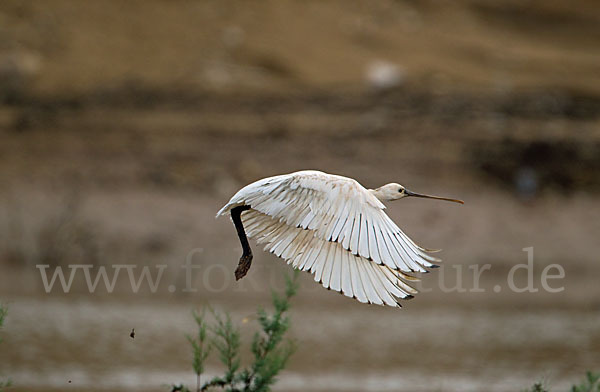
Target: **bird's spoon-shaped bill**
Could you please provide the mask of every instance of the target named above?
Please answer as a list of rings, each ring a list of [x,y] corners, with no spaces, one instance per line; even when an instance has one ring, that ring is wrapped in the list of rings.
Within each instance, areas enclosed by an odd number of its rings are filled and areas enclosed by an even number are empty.
[[[440,200],[448,201],[457,203],[464,204],[464,201],[457,199],[448,198],[430,195],[417,193],[410,191],[407,189],[405,189],[405,194],[408,196],[433,199]]]

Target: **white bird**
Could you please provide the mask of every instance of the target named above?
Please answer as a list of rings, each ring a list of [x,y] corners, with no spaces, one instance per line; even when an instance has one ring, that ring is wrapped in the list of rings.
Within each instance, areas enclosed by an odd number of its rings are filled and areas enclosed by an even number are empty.
[[[428,254],[435,251],[418,246],[387,216],[383,202],[393,201],[409,196],[445,200],[464,204],[459,200],[415,193],[396,183],[391,183],[376,189],[366,189],[354,179],[310,170],[261,179],[246,186],[237,192],[225,206],[217,213],[217,217],[230,214],[237,231],[243,250],[235,275],[237,280],[245,276],[251,265],[252,254],[246,234],[260,244],[266,244],[264,249],[287,261],[295,268],[313,273],[315,281],[320,282],[326,288],[340,292],[361,302],[393,306],[400,306],[398,299],[409,299],[418,292],[407,283],[419,280],[410,272],[427,272],[426,268],[438,267],[433,263],[441,261]]]

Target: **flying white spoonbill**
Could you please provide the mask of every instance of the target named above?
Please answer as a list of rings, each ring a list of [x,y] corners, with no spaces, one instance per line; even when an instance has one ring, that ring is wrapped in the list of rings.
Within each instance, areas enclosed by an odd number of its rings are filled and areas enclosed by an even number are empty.
[[[391,183],[375,189],[366,189],[354,179],[310,170],[261,179],[246,186],[237,192],[225,206],[217,213],[217,217],[229,214],[236,228],[243,250],[235,275],[238,280],[245,276],[251,265],[253,255],[246,236],[253,238],[260,244],[266,244],[265,249],[285,260],[295,268],[313,273],[315,281],[320,282],[326,288],[340,292],[361,302],[393,306],[400,306],[397,299],[410,299],[417,291],[406,282],[419,280],[407,273],[414,272],[427,272],[426,268],[435,268],[440,260],[428,254],[434,251],[421,247],[413,242],[384,212],[384,203],[410,196],[450,201],[463,204],[460,200],[415,193],[396,183]]]

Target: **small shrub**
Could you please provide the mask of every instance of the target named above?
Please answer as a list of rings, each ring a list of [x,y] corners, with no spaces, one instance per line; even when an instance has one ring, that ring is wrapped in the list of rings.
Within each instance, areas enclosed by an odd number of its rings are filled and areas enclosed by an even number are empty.
[[[284,336],[290,326],[290,319],[287,315],[290,305],[290,300],[296,293],[298,286],[297,280],[298,274],[295,270],[293,277],[286,276],[286,288],[283,297],[273,291],[272,300],[274,310],[272,314],[267,313],[264,309],[258,309],[257,313],[260,331],[255,333],[251,345],[253,360],[249,367],[241,368],[240,351],[241,343],[239,330],[232,322],[228,314],[222,315],[215,311],[211,310],[214,321],[213,325],[208,325],[205,319],[205,312],[193,315],[199,330],[195,336],[187,336],[192,348],[193,357],[192,366],[197,377],[196,392],[219,389],[231,392],[267,392],[276,381],[276,376],[286,365],[295,348],[291,340],[284,341]],[[204,363],[213,349],[218,352],[220,361],[225,367],[224,375],[213,378],[202,385],[201,378],[204,371]],[[181,384],[172,386],[171,392],[190,392],[189,388]],[[212,337],[208,338],[208,332],[212,332]]]
[[[2,329],[7,312],[7,308],[1,305],[0,306],[0,330]],[[0,381],[0,391],[1,391],[5,388],[11,386],[11,381],[9,380],[7,381]],[[2,340],[0,337],[0,342],[1,344]]]
[[[524,390],[523,392],[549,392],[548,390],[544,388],[543,384],[541,382],[537,382],[529,389]]]
[[[207,325],[204,320],[204,313],[200,315],[194,311],[193,316],[198,326],[198,331],[196,339],[188,335],[187,338],[192,347],[193,355],[193,359],[192,366],[197,377],[197,390],[200,389],[201,381],[201,376],[204,371],[204,364],[210,352],[211,348],[210,343],[207,339]]]
[[[581,384],[572,386],[569,392],[600,392],[600,373],[588,371],[586,374],[586,378]],[[549,392],[543,385],[542,383],[538,382],[530,388],[523,391],[524,392]]]
[[[583,383],[577,385],[573,385],[570,392],[600,392],[600,372],[595,372],[588,371],[586,374],[586,378]]]

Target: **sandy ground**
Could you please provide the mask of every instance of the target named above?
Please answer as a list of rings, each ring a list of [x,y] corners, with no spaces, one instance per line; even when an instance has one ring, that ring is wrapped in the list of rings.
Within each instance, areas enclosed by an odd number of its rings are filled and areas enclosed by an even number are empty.
[[[600,319],[596,312],[545,308],[531,310],[463,309],[421,303],[399,311],[348,304],[341,301],[327,307],[298,304],[293,310],[294,326],[291,334],[301,345],[275,390],[396,391],[481,391],[515,391],[535,380],[543,380],[555,390],[564,390],[587,367],[598,366],[599,333]],[[189,304],[134,300],[100,301],[82,298],[78,300],[48,299],[43,302],[33,299],[14,299],[10,304],[14,310],[8,328],[11,339],[4,348],[14,352],[4,371],[27,390],[108,390],[124,388],[135,390],[166,390],[165,384],[184,382],[193,385],[184,333],[194,330],[189,315]],[[232,313],[236,322],[247,315],[242,309],[246,303]],[[214,375],[219,366],[212,361],[207,372]],[[129,335],[132,326],[136,326],[136,337],[133,341]],[[231,310],[230,302],[220,303]]]

